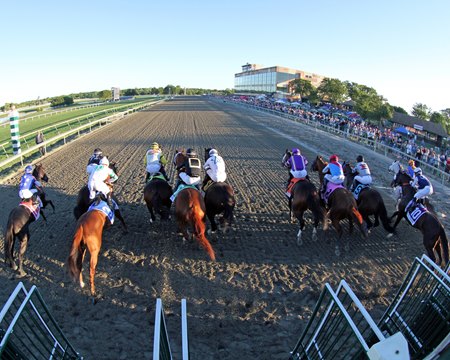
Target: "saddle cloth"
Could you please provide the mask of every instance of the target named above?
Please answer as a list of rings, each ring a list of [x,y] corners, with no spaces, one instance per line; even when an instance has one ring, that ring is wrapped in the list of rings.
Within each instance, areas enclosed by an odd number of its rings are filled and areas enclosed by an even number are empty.
[[[328,204],[328,200],[331,195],[336,189],[340,188],[344,188],[345,187],[341,184],[335,184],[330,181],[330,182],[327,183],[327,187],[325,192],[322,197],[326,204]]]
[[[35,221],[39,219],[40,215],[40,205],[38,204],[31,204],[28,202],[20,202],[19,205],[28,208],[34,217],[35,219]]]
[[[415,223],[419,220],[421,216],[422,216],[429,211],[423,205],[419,203],[415,206],[412,206],[407,212],[406,216],[409,223],[414,227]]]
[[[368,188],[370,186],[368,185],[362,184],[358,184],[354,190],[353,189],[353,193],[355,200],[358,200],[359,195],[364,188]]]
[[[96,202],[92,203],[88,209],[88,211],[94,210],[103,212],[108,218],[111,224],[111,226],[114,222],[114,213],[105,201],[101,200],[103,201],[101,201],[97,203]],[[118,208],[117,203],[112,200],[114,207],[115,210],[119,209]]]
[[[198,189],[193,185],[180,184],[177,189],[170,198],[171,201],[174,202],[179,192],[187,188],[192,188],[198,191]]]
[[[304,178],[292,178],[289,183],[286,190],[285,194],[289,200],[290,197],[291,199],[292,194],[292,190],[295,185],[298,181],[303,181],[306,179]]]
[[[149,177],[148,182],[152,181],[154,179],[159,179],[165,181],[166,181],[165,177],[159,172],[158,172],[156,173],[155,173]]]

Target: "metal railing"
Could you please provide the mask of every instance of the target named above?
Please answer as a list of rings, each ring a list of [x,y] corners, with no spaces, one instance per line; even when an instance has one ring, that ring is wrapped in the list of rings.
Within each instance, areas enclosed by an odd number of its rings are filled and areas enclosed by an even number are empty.
[[[22,282],[20,282],[11,295],[0,313],[0,359],[83,359],[81,355],[77,353],[62,332],[56,321],[51,315],[47,306],[35,285],[28,292]]]

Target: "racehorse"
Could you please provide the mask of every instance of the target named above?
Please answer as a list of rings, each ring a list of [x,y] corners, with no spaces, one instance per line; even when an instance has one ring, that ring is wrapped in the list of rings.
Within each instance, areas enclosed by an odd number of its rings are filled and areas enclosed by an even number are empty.
[[[69,257],[67,262],[68,266],[69,274],[74,281],[78,280],[81,288],[85,286],[82,275],[82,264],[85,256],[86,250],[89,250],[90,256],[90,292],[93,299],[96,296],[95,281],[94,281],[98,257],[101,247],[103,229],[106,223],[107,215],[101,211],[97,210],[91,210],[81,215],[81,216],[78,220]],[[95,200],[99,202],[102,200],[97,196]],[[108,206],[105,202],[103,206]]]
[[[211,184],[206,184],[204,191],[205,191],[204,199],[205,203],[207,216],[211,224],[211,232],[214,233],[217,229],[217,224],[215,220],[216,215],[223,214],[219,221],[223,232],[225,233],[232,223],[233,219],[233,213],[236,203],[233,188],[228,183],[222,182],[214,182]],[[205,148],[205,163],[209,156],[209,152],[212,148]]]
[[[19,278],[27,275],[23,269],[24,254],[25,254],[30,236],[29,225],[39,217],[39,203],[35,194],[31,199],[31,201],[24,202],[12,209],[9,215],[4,238],[5,238],[5,261],[14,271],[18,271]],[[14,247],[16,238],[19,240],[20,246],[18,257],[18,267],[14,260]],[[40,213],[46,222],[46,219],[43,212]]]
[[[338,257],[340,254],[339,243],[343,234],[343,230],[339,222],[344,219],[348,219],[350,228],[349,229],[351,234],[353,230],[353,221],[356,221],[363,237],[367,237],[367,225],[357,208],[357,204],[351,192],[343,187],[334,190],[329,197],[327,204],[323,203],[328,209],[327,217],[329,218],[338,234],[338,240],[335,247],[335,252]],[[311,166],[311,170],[318,172],[321,185],[322,185],[324,177],[322,170],[325,168],[326,164],[321,156],[317,156]],[[324,230],[327,230],[327,221],[325,221]]]
[[[42,182],[48,182],[49,179],[42,164],[37,164],[34,169],[32,173],[36,180],[42,184]],[[50,200],[46,199],[46,195],[42,187],[38,193],[40,198],[42,202],[42,208],[44,209],[49,203],[52,208],[53,212],[55,212],[55,208],[53,202]]]
[[[90,192],[88,186],[84,185],[79,191],[77,197],[77,203],[73,210],[74,215],[77,221],[81,216],[82,214],[86,213],[89,207],[93,202],[94,200],[90,199]],[[120,210],[117,206],[114,210],[114,215],[118,218],[121,223],[126,233],[128,230],[127,226],[121,214]],[[111,162],[109,166],[117,175],[117,167],[115,162]],[[112,200],[117,204],[119,204],[117,199],[113,192],[111,195]],[[110,187],[112,192],[112,184],[108,184]]]
[[[413,198],[416,191],[414,187],[410,183],[411,178],[405,172],[401,172],[396,175],[395,184],[397,186],[401,186],[402,190],[402,196],[398,206],[398,210],[394,212],[391,218],[392,219],[397,216],[394,226],[394,230],[403,217],[407,217],[408,223],[415,228],[420,230],[423,236],[423,243],[429,257],[434,262],[445,267],[449,260],[449,255],[448,242],[444,228],[437,216],[419,206],[413,208],[406,213],[405,208]],[[433,250],[436,250],[438,257],[437,261]]]
[[[358,210],[367,224],[369,232],[372,227],[377,227],[381,221],[384,228],[387,231],[392,235],[395,231],[391,225],[383,199],[380,193],[375,189],[371,187],[365,187],[359,193],[357,201]],[[343,168],[344,174],[346,178],[346,188],[350,189],[354,179],[357,174],[352,172],[352,168],[349,163],[344,163]],[[373,215],[375,219],[375,223],[372,223],[369,216]]]
[[[161,220],[166,220],[170,219],[170,210],[172,203],[170,199],[173,193],[171,186],[167,182],[162,174],[157,173],[151,177],[149,182],[146,185],[144,189],[144,198],[151,217],[150,222],[156,221],[155,212],[159,215]]]
[[[299,231],[297,234],[297,243],[300,247],[302,244],[302,232],[305,227],[304,213],[309,209],[312,212],[314,221],[314,226],[312,234],[312,240],[317,241],[317,229],[320,222],[325,222],[325,209],[321,206],[319,194],[315,185],[307,179],[297,181],[291,190],[291,195],[289,198],[289,210],[290,220],[292,217],[292,212],[298,221],[300,226]],[[282,166],[284,167],[286,162],[293,154],[287,149],[282,159]]]
[[[205,222],[206,216],[206,206],[200,192],[196,189],[192,187],[186,187],[178,192],[175,199],[175,213],[177,222],[178,230],[183,236],[184,240],[189,240],[188,229],[192,229],[193,236],[206,251],[212,260],[215,260],[215,253],[209,241],[205,236],[206,226]],[[185,162],[185,155],[178,151],[177,152],[174,157],[174,164],[178,166]]]

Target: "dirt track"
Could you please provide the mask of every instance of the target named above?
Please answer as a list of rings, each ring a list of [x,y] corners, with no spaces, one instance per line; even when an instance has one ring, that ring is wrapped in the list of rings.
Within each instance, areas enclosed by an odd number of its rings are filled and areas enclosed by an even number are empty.
[[[84,137],[49,155],[42,161],[50,178],[46,191],[57,207],[56,215],[47,210],[48,225],[40,221],[31,226],[32,237],[26,256],[26,285],[37,285],[69,340],[86,359],[148,359],[152,357],[154,311],[157,296],[163,299],[174,355],[180,359],[180,300],[187,298],[191,358],[196,359],[286,359],[310,315],[325,281],[336,287],[340,279],[345,279],[375,319],[379,318],[401,283],[414,258],[423,254],[421,235],[403,222],[399,226],[399,236],[387,241],[382,227],[375,229],[365,241],[356,228],[352,238],[344,233],[352,248],[338,259],[334,253],[335,232],[332,228],[325,234],[320,230],[318,242],[311,242],[311,227],[307,225],[303,247],[296,246],[297,225],[289,222],[283,186],[287,173],[279,164],[285,149],[299,145],[310,162],[318,154],[328,155],[335,152],[352,161],[360,152],[364,155],[384,196],[389,214],[393,212],[393,202],[386,189],[391,178],[386,169],[391,161],[359,146],[310,128],[235,105],[201,98],[178,98],[135,114]],[[144,154],[152,141],[159,141],[169,159],[178,147],[194,147],[203,156],[203,148],[214,146],[226,160],[228,180],[237,193],[234,232],[210,239],[219,259],[213,264],[195,243],[183,243],[176,233],[175,221],[150,224],[148,212],[143,202]],[[100,147],[110,160],[117,162],[120,177],[115,190],[130,231],[125,236],[118,224],[106,231],[95,283],[103,298],[94,306],[88,302],[87,293],[69,280],[65,268],[75,224],[72,212],[77,191],[86,181],[85,168],[87,160],[95,147]],[[16,176],[0,187],[2,201],[0,246],[3,254],[3,234],[9,212],[18,202]],[[17,282],[5,266],[0,266],[0,304],[4,303]],[[447,205],[438,203],[438,210],[448,212]],[[167,171],[173,179],[174,169],[170,165]],[[317,183],[317,174],[310,172],[312,179]],[[84,270],[89,266],[85,259]]]

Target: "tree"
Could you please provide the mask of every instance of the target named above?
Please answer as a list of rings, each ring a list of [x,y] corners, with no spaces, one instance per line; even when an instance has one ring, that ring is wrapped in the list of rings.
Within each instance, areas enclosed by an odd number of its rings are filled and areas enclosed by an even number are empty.
[[[347,99],[348,93],[346,84],[337,79],[325,78],[321,83],[318,88],[318,95],[324,99],[329,101],[335,105],[341,103]]]
[[[408,115],[407,111],[402,108],[403,107],[396,106],[392,106],[393,110],[396,112],[401,113],[407,115]]]
[[[413,105],[412,112],[413,116],[415,116],[421,119],[425,120],[429,120],[431,115],[432,110],[425,105],[425,104],[420,103],[416,103]]]
[[[111,90],[103,90],[99,92],[98,93],[98,98],[103,101],[111,100],[112,96]]]
[[[315,90],[313,86],[310,81],[303,79],[296,79],[291,82],[291,84],[292,88],[295,94],[299,94],[302,98],[305,97],[309,97],[311,93],[315,91]]]

